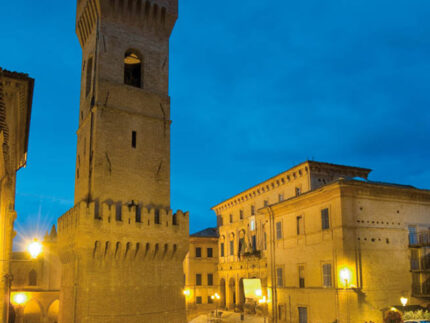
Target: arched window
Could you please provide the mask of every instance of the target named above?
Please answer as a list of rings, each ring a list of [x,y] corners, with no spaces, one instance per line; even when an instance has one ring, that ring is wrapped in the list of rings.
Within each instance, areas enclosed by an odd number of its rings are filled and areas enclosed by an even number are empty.
[[[126,52],[124,60],[124,83],[128,85],[141,88],[142,84],[141,76],[142,72],[142,61],[140,57],[136,52],[130,50]]]
[[[34,269],[29,272],[29,286],[37,286],[37,273]]]

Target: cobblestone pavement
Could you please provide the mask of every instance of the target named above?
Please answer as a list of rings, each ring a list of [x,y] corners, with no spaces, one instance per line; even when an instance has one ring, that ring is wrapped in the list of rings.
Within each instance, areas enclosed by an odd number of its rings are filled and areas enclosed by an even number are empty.
[[[215,320],[210,321],[210,316],[208,315],[202,315],[196,318],[189,322],[190,323],[239,323],[243,322],[252,323],[264,323],[264,318],[262,317],[257,316],[253,315],[245,315],[245,320],[241,321],[239,313],[227,312],[223,311],[222,319],[217,321]],[[265,321],[268,322],[268,320]]]

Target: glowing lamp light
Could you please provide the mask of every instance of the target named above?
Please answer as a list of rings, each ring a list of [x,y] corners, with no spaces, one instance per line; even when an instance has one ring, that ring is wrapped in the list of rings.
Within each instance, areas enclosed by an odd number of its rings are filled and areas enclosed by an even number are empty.
[[[31,258],[35,259],[41,254],[43,247],[41,243],[36,239],[34,239],[33,242],[32,242],[29,244],[27,249],[31,256]]]
[[[266,300],[266,296],[265,296],[257,302],[259,302],[259,304],[263,304],[268,303],[267,298]]]
[[[400,300],[402,305],[405,306],[407,305],[408,301],[408,299],[404,297],[401,297]]]
[[[255,293],[257,297],[261,297],[262,295],[262,290],[261,289],[257,289],[255,292]]]
[[[347,287],[349,282],[350,282],[351,278],[351,271],[349,269],[345,268],[340,271],[340,277],[345,283],[345,287]]]
[[[22,305],[26,303],[28,299],[27,295],[24,293],[18,293],[13,296],[13,302],[18,305]]]
[[[215,300],[220,300],[220,295],[217,293],[216,293],[210,297],[212,298],[210,299],[214,300],[217,299]]]
[[[191,293],[189,289],[185,289],[183,292],[183,293],[186,297],[190,296]]]

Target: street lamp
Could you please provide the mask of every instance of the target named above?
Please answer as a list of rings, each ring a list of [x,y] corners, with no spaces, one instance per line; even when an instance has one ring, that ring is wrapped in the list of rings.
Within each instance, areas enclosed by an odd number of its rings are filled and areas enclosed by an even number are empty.
[[[346,292],[346,289],[348,289],[352,274],[350,269],[348,268],[344,268],[339,272],[341,280],[344,282],[344,289],[345,287],[347,306],[347,322],[349,323],[350,321],[350,315],[349,310],[350,312],[349,305],[349,294],[347,290]]]
[[[215,293],[215,294],[211,296],[211,299],[216,301],[216,308],[215,317],[218,318],[218,311],[217,313],[220,298],[221,298],[219,294],[217,293]]]
[[[42,252],[43,248],[42,244],[36,239],[34,239],[27,247],[27,251],[28,251],[32,259],[36,259]]]
[[[27,294],[23,293],[17,293],[12,296],[13,303],[15,303],[17,305],[23,305],[28,301],[28,297]]]
[[[23,316],[24,315],[23,310],[25,305],[28,301],[28,294],[26,293],[18,292],[16,293],[12,293],[11,298],[11,303],[15,305],[16,313],[16,317],[18,320],[18,322],[22,322]]]
[[[264,306],[263,309],[264,319],[264,323],[266,323],[266,305],[268,304],[268,300],[267,300],[266,296],[264,296],[260,299],[259,299],[258,303],[263,306]],[[259,291],[261,291],[260,289]],[[260,295],[261,297],[261,294]]]
[[[400,299],[401,303],[403,306],[404,308],[406,306],[408,302],[408,298],[402,297]]]
[[[41,243],[35,238],[32,242],[28,244],[27,248],[26,248],[30,255],[32,259],[30,260],[15,260],[13,261],[25,262],[29,262],[33,260],[38,258],[38,256],[42,253],[43,247],[42,243]],[[13,277],[11,273],[9,273],[4,276],[7,284],[7,294],[6,317],[6,321],[10,320],[9,319],[9,308],[10,304],[11,288]],[[17,296],[19,301],[20,300],[24,300],[24,297],[28,297],[25,294],[20,296]],[[7,260],[0,260],[2,262],[7,262],[9,263],[13,260],[9,259],[5,259]],[[27,300],[26,298],[24,302],[23,305]],[[17,302],[16,303],[17,305],[21,305]]]
[[[349,283],[351,279],[351,271],[347,268],[345,268],[340,271],[340,276],[341,280],[344,282],[345,289],[348,288]]]

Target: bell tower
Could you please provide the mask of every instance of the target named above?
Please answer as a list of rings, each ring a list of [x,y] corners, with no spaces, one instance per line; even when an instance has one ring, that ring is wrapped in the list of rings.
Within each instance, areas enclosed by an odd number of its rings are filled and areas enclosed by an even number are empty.
[[[58,222],[60,253],[62,264],[62,280],[60,322],[112,322],[185,322],[185,306],[181,291],[183,283],[182,261],[188,249],[188,213],[178,212],[174,214],[170,208],[170,98],[168,92],[169,60],[169,39],[177,18],[178,8],[177,0],[77,0],[76,32],[82,49],[81,88],[75,182],[75,207],[61,217]]]
[[[76,172],[75,203],[82,201],[97,201],[101,203],[110,199],[113,203],[138,201],[158,207],[170,207],[170,102],[168,91],[169,57],[169,38],[177,17],[177,0],[79,0],[77,11],[77,33],[83,52]]]

